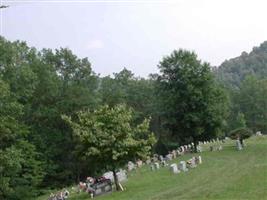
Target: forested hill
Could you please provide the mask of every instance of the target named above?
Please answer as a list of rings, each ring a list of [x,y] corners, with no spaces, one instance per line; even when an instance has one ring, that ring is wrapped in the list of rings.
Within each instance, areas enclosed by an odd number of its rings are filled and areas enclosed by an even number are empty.
[[[215,69],[215,73],[218,80],[227,86],[238,87],[239,87],[242,81],[247,75],[251,75],[255,76],[260,79],[267,77],[267,41],[265,41],[258,47],[254,47],[252,51],[250,53],[242,52],[242,53],[239,57],[233,58],[229,60],[224,61],[219,67]]]

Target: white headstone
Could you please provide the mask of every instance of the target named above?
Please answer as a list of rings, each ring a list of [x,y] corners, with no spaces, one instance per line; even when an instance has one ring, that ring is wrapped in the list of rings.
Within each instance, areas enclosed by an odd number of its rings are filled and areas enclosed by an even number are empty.
[[[200,156],[198,156],[198,163],[201,164],[202,164],[202,157]]]
[[[114,179],[113,172],[111,171],[104,173],[103,176],[104,177],[107,179],[110,179],[112,183],[113,181],[114,183]]]
[[[195,168],[197,166],[196,163],[196,158],[194,156],[191,160],[191,165],[189,165],[193,168]]]
[[[239,139],[238,140],[237,138],[236,143],[237,150],[242,150],[243,149]]]
[[[141,168],[139,167],[141,167],[143,163],[142,160],[138,160],[136,163],[137,167]]]
[[[167,160],[170,161],[172,160],[172,154],[167,154],[166,157]]]
[[[187,167],[186,166],[186,162],[184,161],[180,161],[179,166],[178,164],[178,169],[185,172],[188,171]]]
[[[154,165],[155,165],[155,169],[159,169],[160,167],[159,163],[157,162],[155,162]]]
[[[117,177],[119,182],[123,182],[127,180],[127,175],[125,170],[120,170],[120,171],[116,173]]]
[[[133,171],[131,170],[135,169],[135,166],[133,162],[129,161],[127,165],[128,172],[129,171]]]
[[[200,153],[202,152],[202,148],[199,144],[197,147],[197,152],[201,152]]]
[[[120,169],[120,171],[116,173],[117,177],[119,182],[123,182],[127,180],[127,175],[125,170]],[[110,179],[112,183],[113,181],[114,183],[114,179],[113,172],[111,171],[105,173],[103,175],[101,175],[107,179]]]
[[[256,136],[262,136],[262,135],[261,131],[257,131],[256,134]]]
[[[164,160],[162,160],[161,163],[161,165],[165,167],[166,166],[168,166],[167,162]]]
[[[155,166],[152,162],[150,165],[150,168],[153,172],[155,170]]]
[[[180,172],[178,169],[177,164],[174,163],[170,165],[170,169],[172,173],[176,174]]]
[[[148,166],[151,162],[151,160],[149,159],[148,160],[147,158],[146,163]]]
[[[172,156],[174,160],[177,156],[177,153],[174,149],[172,152]]]

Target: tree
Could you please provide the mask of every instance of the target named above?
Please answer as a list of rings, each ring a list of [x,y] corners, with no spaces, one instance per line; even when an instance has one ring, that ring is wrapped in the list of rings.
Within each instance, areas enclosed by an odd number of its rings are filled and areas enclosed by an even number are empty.
[[[237,96],[235,103],[239,106],[240,112],[244,113],[248,128],[249,128],[255,132],[259,130],[266,134],[267,130],[267,96],[267,80],[265,79],[258,79],[257,77],[253,76],[247,76],[240,86],[240,90],[238,91]]]
[[[1,120],[0,129],[0,195],[0,199],[13,199],[17,200],[22,199],[28,199],[35,195],[37,187],[39,186],[43,178],[43,170],[38,153],[37,153],[34,145],[30,144],[27,140],[29,133],[28,127],[20,121],[23,115],[23,106],[16,101],[15,95],[10,92],[9,85],[0,79],[0,122]]]
[[[227,99],[222,89],[217,86],[210,68],[210,65],[197,59],[197,55],[193,52],[179,49],[181,50],[175,51],[170,55],[164,58],[159,65],[160,73],[157,78],[158,86],[158,97],[160,100],[162,116],[164,117],[164,126],[170,130],[171,134],[181,139],[188,139],[194,142],[195,151],[199,140],[215,137],[217,133],[219,133],[224,123],[227,109]]]
[[[99,109],[92,112],[88,111],[81,111],[77,113],[77,117],[76,119],[65,116],[63,117],[69,124],[73,130],[74,135],[78,138],[80,144],[79,148],[84,148],[84,157],[85,157],[92,162],[97,162],[99,168],[113,171],[113,173],[117,190],[119,190],[119,185],[116,173],[117,169],[125,164],[126,162],[135,158],[144,158],[149,154],[153,144],[155,143],[155,139],[153,133],[148,131],[149,125],[149,120],[145,120],[137,126],[132,126],[132,111],[128,109],[123,105],[119,105],[114,107],[104,106],[100,107]]]
[[[236,141],[236,139],[240,140],[241,145],[244,147],[244,143],[243,140],[248,138],[253,134],[251,130],[247,128],[243,127],[240,127],[242,128],[238,128],[233,130],[229,133],[229,135],[231,139],[235,139]]]
[[[236,128],[246,128],[246,124],[245,117],[243,113],[238,113],[236,119],[236,125],[235,123]]]

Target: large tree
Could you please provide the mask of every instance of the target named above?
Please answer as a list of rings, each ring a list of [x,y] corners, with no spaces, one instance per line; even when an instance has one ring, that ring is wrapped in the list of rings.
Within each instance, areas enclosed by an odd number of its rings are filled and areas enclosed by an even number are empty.
[[[116,187],[119,190],[119,185],[116,173],[116,171],[119,167],[123,166],[130,160],[140,158],[144,158],[149,154],[152,147],[155,142],[155,139],[153,133],[149,131],[149,120],[145,120],[137,126],[132,125],[133,120],[132,111],[128,109],[123,105],[119,105],[114,107],[104,106],[100,107],[99,109],[92,112],[88,111],[82,111],[77,113],[76,119],[65,116],[62,117],[69,123],[73,130],[75,136],[79,142],[77,148],[82,149],[83,153],[82,156],[93,164],[97,163],[99,168],[113,171]]]
[[[158,93],[161,105],[161,112],[164,119],[164,124],[168,129],[172,135],[184,140],[194,142],[195,150],[199,140],[215,137],[219,133],[225,119],[226,109],[227,108],[226,99],[223,90],[216,86],[209,64],[205,62],[204,63],[199,60],[194,52],[179,49],[181,50],[175,51],[170,55],[164,58],[159,65],[160,73],[157,78],[158,82]]]
[[[234,103],[238,105],[238,107],[243,114],[246,121],[247,127],[254,131],[254,132],[259,131],[261,131],[266,134],[267,132],[267,79],[258,79],[257,77],[253,76],[247,76],[244,81],[242,81],[240,88],[237,93],[236,96],[235,101]]]

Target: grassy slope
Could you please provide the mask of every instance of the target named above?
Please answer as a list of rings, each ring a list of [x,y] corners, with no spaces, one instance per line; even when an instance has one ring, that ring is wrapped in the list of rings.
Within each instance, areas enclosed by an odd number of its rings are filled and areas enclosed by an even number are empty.
[[[156,172],[151,172],[147,166],[136,172],[131,173],[128,182],[125,183],[126,191],[122,192],[114,192],[108,195],[98,197],[95,199],[102,200],[157,200],[196,199],[223,199],[228,200],[247,199],[256,200],[267,199],[267,137],[254,137],[246,141],[247,147],[242,151],[236,151],[234,141],[230,141],[225,144],[223,151],[217,152],[201,152],[203,164],[185,173],[181,173],[176,175],[171,174],[168,168],[162,168]],[[82,200],[89,199],[88,194],[80,194],[82,195],[73,194],[70,200]],[[193,154],[180,157],[176,160],[171,162],[172,163],[188,159]],[[45,199],[40,197],[40,200]]]

